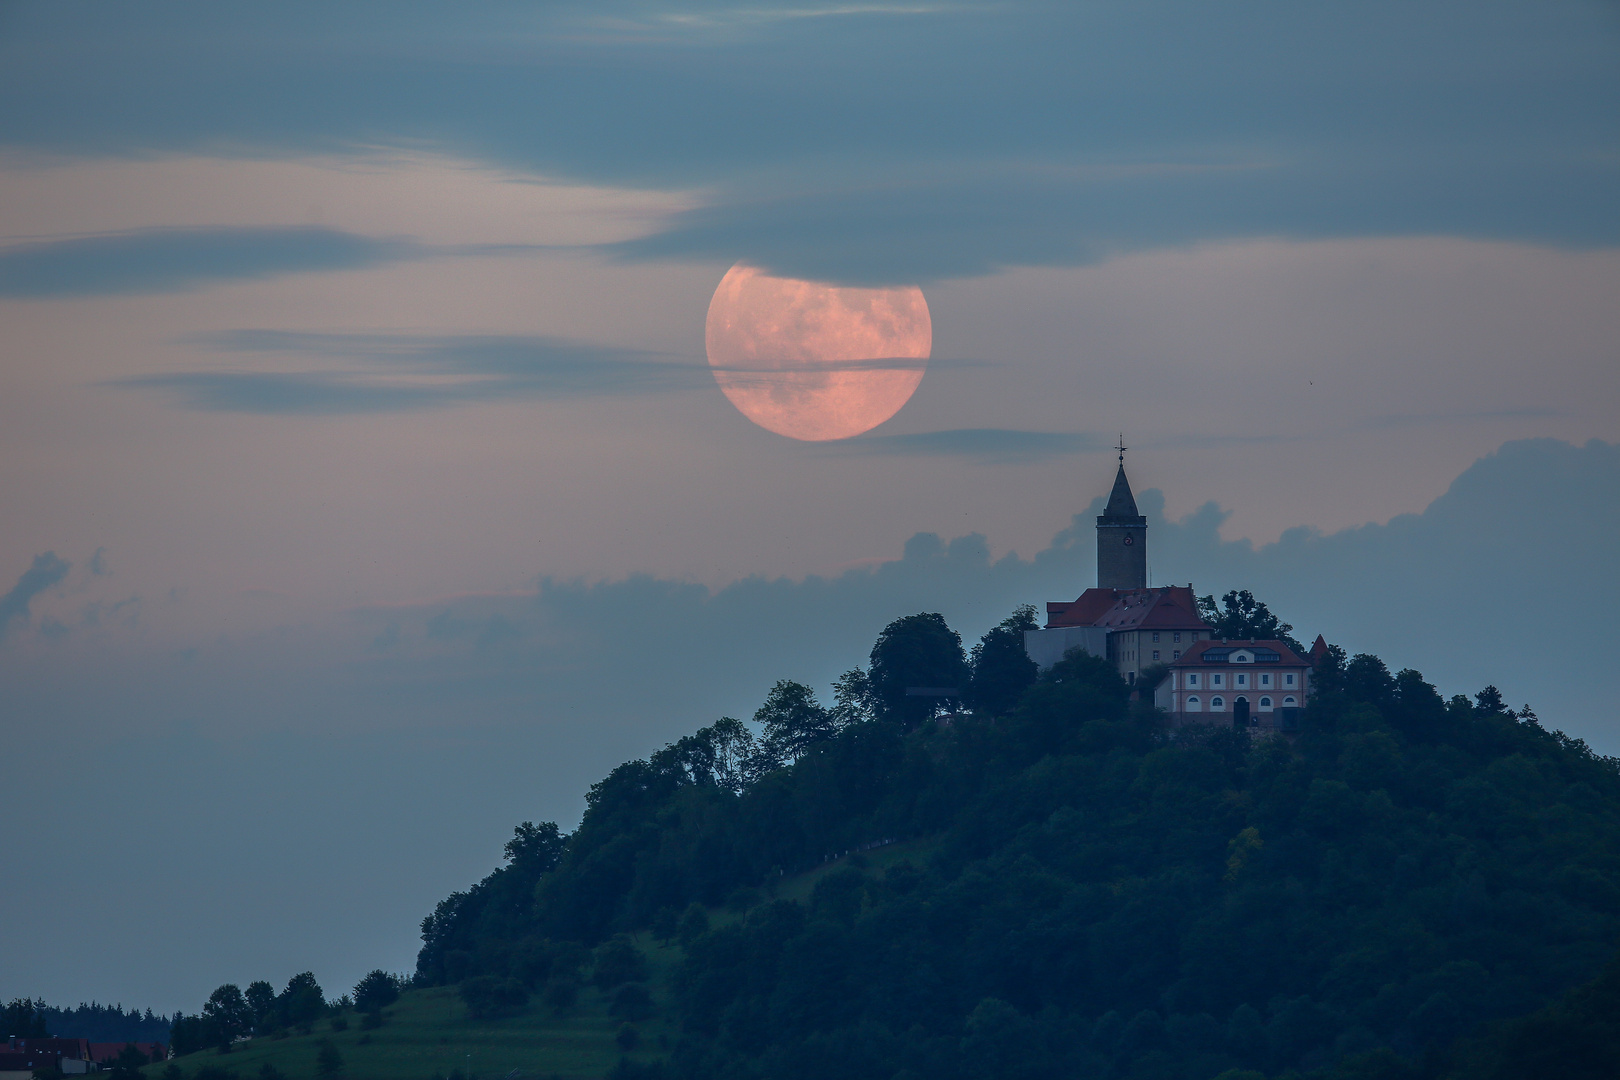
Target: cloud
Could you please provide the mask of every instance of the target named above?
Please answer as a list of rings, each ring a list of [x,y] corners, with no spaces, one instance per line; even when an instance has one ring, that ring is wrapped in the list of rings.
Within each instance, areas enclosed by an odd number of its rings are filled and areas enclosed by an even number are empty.
[[[17,620],[27,621],[32,600],[41,593],[55,586],[63,580],[71,567],[71,563],[61,559],[52,551],[35,556],[31,567],[22,574],[12,589],[0,597],[0,638],[4,637]]]
[[[370,238],[322,227],[216,227],[208,228],[160,228],[0,247],[0,297],[70,297],[177,292],[220,281],[259,279],[288,273],[353,269],[426,256],[434,250],[408,240]]]
[[[40,886],[16,899],[35,934],[0,957],[0,974],[28,975],[46,996],[70,1000],[88,984],[172,1008],[194,1009],[227,969],[280,979],[313,967],[324,985],[349,985],[375,966],[409,967],[417,923],[434,902],[498,865],[501,840],[519,820],[577,821],[586,785],[616,765],[724,715],[750,715],[777,678],[794,678],[825,689],[841,671],[861,663],[884,624],[913,611],[941,611],[969,644],[1019,604],[1071,599],[1095,581],[1094,521],[1107,493],[1104,473],[1095,498],[1038,554],[993,558],[983,536],[914,535],[897,558],[830,576],[744,579],[718,589],[644,574],[607,582],[543,580],[526,592],[362,609],[269,632],[210,634],[186,648],[139,646],[151,627],[65,635],[27,656],[0,650],[12,750],[35,761],[68,760],[97,779],[64,804],[56,770],[23,770],[12,783],[26,845],[11,868]],[[1213,501],[1179,520],[1165,520],[1159,492],[1139,491],[1155,582],[1193,582],[1203,594],[1250,587],[1308,640],[1316,635],[1421,671],[1447,695],[1497,684],[1512,703],[1531,702],[1544,722],[1619,753],[1610,623],[1620,591],[1620,445],[1515,441],[1471,466],[1423,512],[1330,534],[1300,528],[1263,547],[1219,537],[1226,511]],[[180,859],[162,876],[141,872],[149,856],[106,821],[139,820],[177,851],[211,851],[209,859]],[[111,867],[140,886],[123,898],[114,920],[86,918],[81,902]],[[66,866],[53,854],[69,848],[88,853]],[[33,942],[80,941],[68,954]],[[50,555],[39,557],[45,579],[60,572]]]
[[[226,412],[325,415],[404,411],[489,401],[663,394],[713,386],[708,367],[645,351],[599,346],[546,337],[487,335],[420,336],[385,334],[344,334],[243,330],[196,340],[204,348],[238,354],[265,354],[344,361],[361,366],[337,371],[211,371],[156,374],[111,381],[111,386],[172,392],[189,408]]]
[[[861,437],[821,445],[821,452],[834,455],[915,456],[958,458],[982,465],[1022,464],[1095,451],[1106,445],[1106,441],[1088,433],[1060,433],[1002,429],[957,429],[926,432]]]
[[[780,272],[845,281],[928,281],[1015,265],[1088,263],[1119,250],[1261,236],[1448,235],[1582,246],[1620,243],[1612,117],[1620,110],[1620,76],[1612,62],[1620,21],[1612,6],[1560,0],[1539,5],[1376,2],[1314,5],[1086,4],[806,5],[793,3],[697,3],[650,18],[641,4],[463,5],[448,9],[292,4],[278,20],[250,10],[182,4],[84,19],[67,3],[17,13],[0,48],[0,96],[29,105],[0,112],[0,144],[38,152],[98,155],[189,151],[300,154],[383,145],[421,147],[567,181],[708,193],[708,203],[615,250],[622,258],[747,259]]]

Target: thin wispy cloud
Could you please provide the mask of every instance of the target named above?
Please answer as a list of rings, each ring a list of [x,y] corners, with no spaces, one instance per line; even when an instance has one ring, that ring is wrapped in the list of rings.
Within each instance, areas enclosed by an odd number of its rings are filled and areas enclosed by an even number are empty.
[[[822,452],[835,455],[880,456],[915,456],[956,458],[983,465],[1022,464],[1098,451],[1107,445],[1107,440],[1089,433],[1067,433],[984,428],[950,430],[860,437],[820,445]]]
[[[163,293],[189,290],[212,282],[259,279],[291,273],[356,269],[429,255],[433,249],[409,240],[372,238],[323,227],[221,227],[213,228],[162,228],[17,244],[0,249],[0,297],[78,297],[102,295]]]
[[[407,411],[506,400],[628,396],[674,393],[713,386],[707,366],[659,353],[586,344],[557,338],[492,335],[431,336],[241,330],[193,340],[215,353],[296,356],[306,363],[317,358],[344,362],[340,369],[197,371],[152,374],[110,381],[107,386],[172,393],[184,407],[201,410],[266,414],[331,415]]]
[[[0,296],[40,298],[183,292],[216,283],[267,278],[297,273],[351,270],[426,258],[529,254],[549,250],[577,250],[580,245],[488,244],[427,244],[408,237],[373,237],[320,226],[269,227],[160,227],[57,239],[27,241],[0,247]]]

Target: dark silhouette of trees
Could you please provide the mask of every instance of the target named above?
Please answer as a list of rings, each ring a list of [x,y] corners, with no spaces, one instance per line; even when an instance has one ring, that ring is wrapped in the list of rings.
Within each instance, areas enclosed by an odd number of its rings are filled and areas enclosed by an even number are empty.
[[[1028,657],[1024,645],[1024,632],[1038,628],[1035,607],[1026,604],[984,635],[980,642],[973,647],[970,660],[971,672],[966,702],[977,714],[1002,715],[1011,712],[1024,690],[1035,681],[1038,671],[1036,664]]]
[[[49,1037],[46,1015],[46,1003],[42,1000],[35,1001],[24,998],[15,998],[5,1005],[0,1017],[0,1025],[4,1026],[6,1036],[12,1038],[38,1038]]]
[[[209,1023],[218,1046],[227,1047],[235,1040],[251,1033],[253,1019],[241,990],[234,984],[224,984],[213,992],[203,1006],[202,1018]]]
[[[1234,640],[1261,639],[1282,641],[1297,653],[1304,655],[1307,651],[1292,635],[1293,625],[1282,622],[1272,613],[1264,602],[1258,601],[1249,590],[1234,591],[1224,594],[1218,606],[1212,593],[1198,599],[1200,614],[1213,629],[1215,638]]]
[[[970,674],[959,635],[950,628],[939,613],[921,613],[896,620],[884,628],[870,653],[868,675],[873,699],[881,716],[908,730],[934,716],[942,698],[908,695],[908,690],[928,689],[949,690],[959,697],[968,686]]]
[[[764,703],[754,715],[754,722],[762,726],[766,746],[775,762],[786,762],[796,760],[815,744],[829,738],[837,732],[838,724],[833,715],[819,704],[811,687],[788,680],[780,680],[769,691]]]
[[[355,986],[353,996],[355,1009],[363,1013],[375,1012],[392,1004],[398,999],[401,988],[401,980],[386,972],[379,969],[366,974]]]

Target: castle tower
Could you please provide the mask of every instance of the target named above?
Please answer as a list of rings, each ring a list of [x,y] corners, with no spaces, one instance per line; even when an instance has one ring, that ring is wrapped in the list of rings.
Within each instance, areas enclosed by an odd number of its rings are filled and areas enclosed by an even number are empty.
[[[1104,513],[1096,519],[1098,544],[1097,569],[1097,586],[1101,588],[1122,589],[1142,589],[1147,587],[1146,556],[1146,517],[1139,514],[1123,466],[1123,440],[1118,447],[1119,465],[1113,488]]]

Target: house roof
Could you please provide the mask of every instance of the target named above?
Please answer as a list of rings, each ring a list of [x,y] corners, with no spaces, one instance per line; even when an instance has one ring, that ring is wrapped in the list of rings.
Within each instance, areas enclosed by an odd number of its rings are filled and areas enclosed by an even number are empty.
[[[101,1043],[93,1042],[89,1044],[91,1061],[104,1062],[114,1059],[128,1046],[132,1045],[150,1059],[156,1055],[167,1058],[165,1044],[145,1042],[117,1042]]]
[[[85,1039],[52,1037],[23,1037],[7,1039],[4,1044],[0,1044],[0,1052],[56,1054],[84,1060],[89,1051],[89,1042]]]
[[[1241,639],[1201,641],[1194,644],[1170,665],[1174,668],[1198,667],[1229,664],[1229,655],[1240,650],[1255,653],[1257,662],[1292,667],[1310,667],[1309,661],[1295,653],[1285,642],[1273,639],[1255,640]],[[1276,654],[1276,660],[1271,660],[1268,654]]]
[[[1109,588],[1094,588],[1086,590],[1075,602],[1048,602],[1046,606],[1048,617],[1047,628],[1097,625],[1102,616],[1115,605],[1120,595],[1126,591]]]
[[[1073,603],[1047,603],[1048,627],[1095,626],[1115,630],[1156,629],[1187,630],[1209,630],[1198,613],[1196,596],[1190,586],[1165,586],[1151,589],[1127,590],[1100,588],[1088,589]]]

